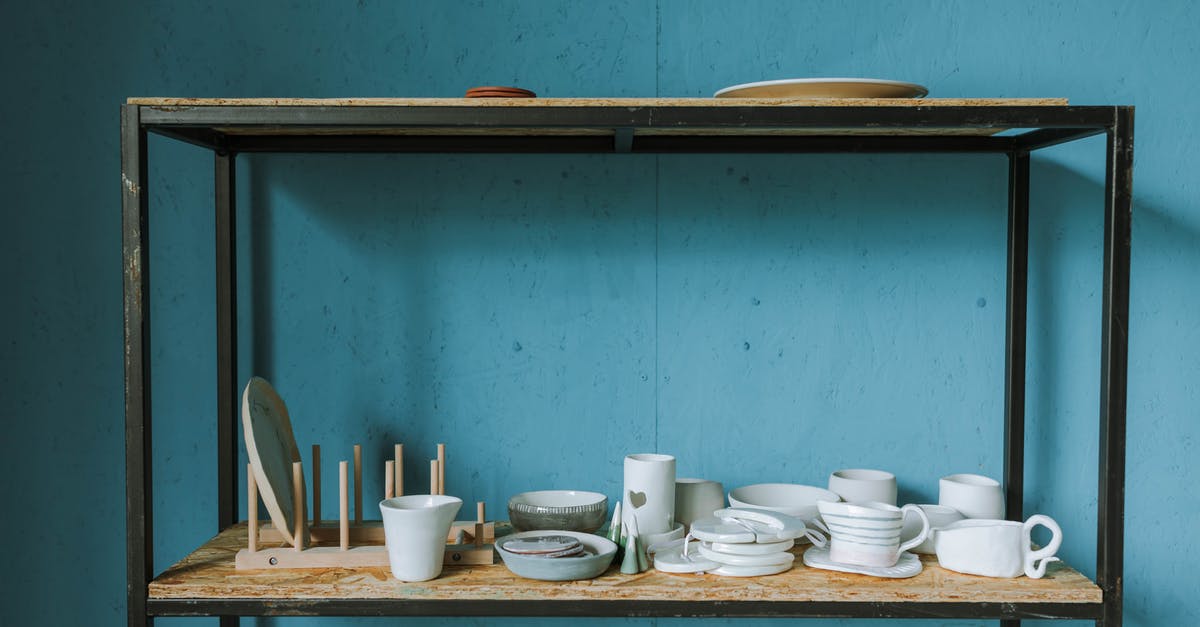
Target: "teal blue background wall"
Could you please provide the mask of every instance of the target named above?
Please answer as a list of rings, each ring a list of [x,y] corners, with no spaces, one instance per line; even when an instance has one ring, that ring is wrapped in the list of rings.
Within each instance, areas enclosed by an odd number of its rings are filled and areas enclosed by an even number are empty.
[[[899,475],[903,501],[931,502],[939,476],[955,471],[1000,474],[1005,161],[998,156],[271,156],[240,159],[241,377],[268,376],[288,400],[302,450],[320,441],[329,467],[359,441],[374,465],[397,438],[410,450],[409,490],[419,489],[436,441],[450,443],[449,491],[499,510],[510,493],[539,488],[598,489],[616,497],[623,453],[656,450],[679,456],[679,473],[722,480],[727,487],[762,481],[816,483],[841,466],[882,467]],[[1129,399],[1126,625],[1200,624],[1198,550],[1200,401],[1200,207],[1196,153],[1200,9],[1187,2],[661,2],[38,2],[1,5],[2,135],[3,277],[0,465],[6,546],[0,624],[118,625],[124,621],[124,566],[118,106],[126,96],[456,96],[474,84],[517,84],[547,96],[705,96],[730,83],[794,76],[880,76],[925,83],[933,96],[1064,96],[1076,103],[1137,105]],[[1038,153],[1034,160],[1030,290],[1027,511],[1053,515],[1067,531],[1062,556],[1094,575],[1103,145],[1095,139]],[[210,535],[215,526],[214,341],[211,155],[157,138],[151,141],[156,570],[168,566]],[[447,620],[403,624],[524,624],[527,620]],[[273,619],[258,624],[343,624],[339,619]],[[678,624],[676,620],[593,621],[589,624]],[[367,495],[381,491],[379,472],[367,473]],[[972,625],[952,620],[909,624]]]

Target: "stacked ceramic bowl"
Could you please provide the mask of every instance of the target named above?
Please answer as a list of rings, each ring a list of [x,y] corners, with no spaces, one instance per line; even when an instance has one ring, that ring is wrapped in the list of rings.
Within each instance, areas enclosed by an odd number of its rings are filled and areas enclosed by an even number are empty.
[[[807,536],[815,542],[824,543],[824,537],[807,529],[803,521],[795,517],[771,511],[751,508],[729,508],[715,511],[713,517],[700,519],[692,523],[690,535],[695,541],[686,539],[654,553],[654,567],[662,572],[681,573],[705,572],[724,576],[747,577],[770,575],[788,571],[792,566],[795,557],[789,550],[794,546],[796,538]]]

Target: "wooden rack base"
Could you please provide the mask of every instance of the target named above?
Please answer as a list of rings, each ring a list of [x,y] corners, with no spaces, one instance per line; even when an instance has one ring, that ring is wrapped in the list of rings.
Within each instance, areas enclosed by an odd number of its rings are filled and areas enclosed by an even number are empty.
[[[378,520],[365,520],[359,525],[350,525],[349,530],[349,540],[351,544],[383,544],[385,540],[382,522]],[[340,529],[338,521],[322,520],[309,525],[309,531],[312,542],[317,545],[338,543]],[[464,533],[466,542],[474,542],[474,533],[476,521],[454,521],[447,536],[447,543],[454,543],[460,531]],[[264,544],[284,543],[284,537],[269,523],[265,523],[258,530],[258,541]],[[495,521],[484,522],[483,542],[491,544],[495,542]]]
[[[297,551],[290,547],[260,549],[252,552],[244,548],[237,552],[235,568],[239,570],[262,569],[366,568],[389,568],[389,560],[386,547],[381,545],[354,546],[344,550],[337,546],[319,546]],[[481,549],[471,545],[448,545],[445,551],[444,564],[471,565],[489,565],[494,563],[494,553],[492,545],[484,545]]]

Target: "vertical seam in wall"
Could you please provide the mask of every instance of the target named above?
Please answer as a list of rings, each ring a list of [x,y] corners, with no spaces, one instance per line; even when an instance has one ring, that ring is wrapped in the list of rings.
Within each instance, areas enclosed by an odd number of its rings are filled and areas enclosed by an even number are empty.
[[[660,156],[655,153],[654,197],[655,201],[654,220],[654,375],[653,383],[654,397],[654,451],[659,453],[659,404],[661,377],[659,366],[660,339],[659,332],[659,273],[660,269],[659,250],[660,231],[659,227],[660,215],[660,189],[659,185],[660,169]],[[659,61],[661,38],[661,0],[656,0],[655,7],[655,65],[654,69],[655,81],[655,97],[659,97],[659,88],[660,68]],[[657,619],[652,622],[657,626]]]

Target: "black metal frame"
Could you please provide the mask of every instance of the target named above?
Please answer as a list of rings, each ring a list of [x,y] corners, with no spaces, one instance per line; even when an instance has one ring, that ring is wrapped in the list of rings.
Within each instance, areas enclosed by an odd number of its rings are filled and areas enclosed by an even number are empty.
[[[155,615],[222,615],[222,625],[236,625],[238,615],[313,614],[360,615],[660,616],[890,617],[895,618],[963,617],[1000,619],[1009,626],[1024,618],[1092,619],[1105,627],[1119,627],[1122,621],[1125,449],[1133,134],[1132,106],[855,106],[851,107],[705,106],[464,107],[460,106],[156,106],[128,104],[121,109],[124,256],[127,579],[129,625],[147,625]],[[218,475],[218,530],[236,522],[238,485],[235,155],[240,152],[755,152],[861,153],[922,152],[1003,153],[1009,160],[1004,432],[1004,477],[1009,518],[1021,519],[1024,490],[1025,389],[1030,151],[1102,133],[1107,135],[1106,151],[1097,551],[1097,583],[1103,592],[1103,603],[898,603],[750,601],[727,602],[601,601],[449,601],[225,599],[217,600],[147,600],[147,586],[153,575],[150,371],[147,140],[148,131],[205,147],[215,152]],[[777,131],[832,128],[858,130],[923,129],[922,135],[781,134]],[[1016,135],[956,135],[954,129],[1027,128]],[[372,135],[361,131],[382,126],[419,130],[419,135]],[[603,134],[538,134],[547,129],[603,129]],[[458,129],[507,129],[505,134],[450,135]],[[654,129],[687,130],[687,135],[637,134]]]

